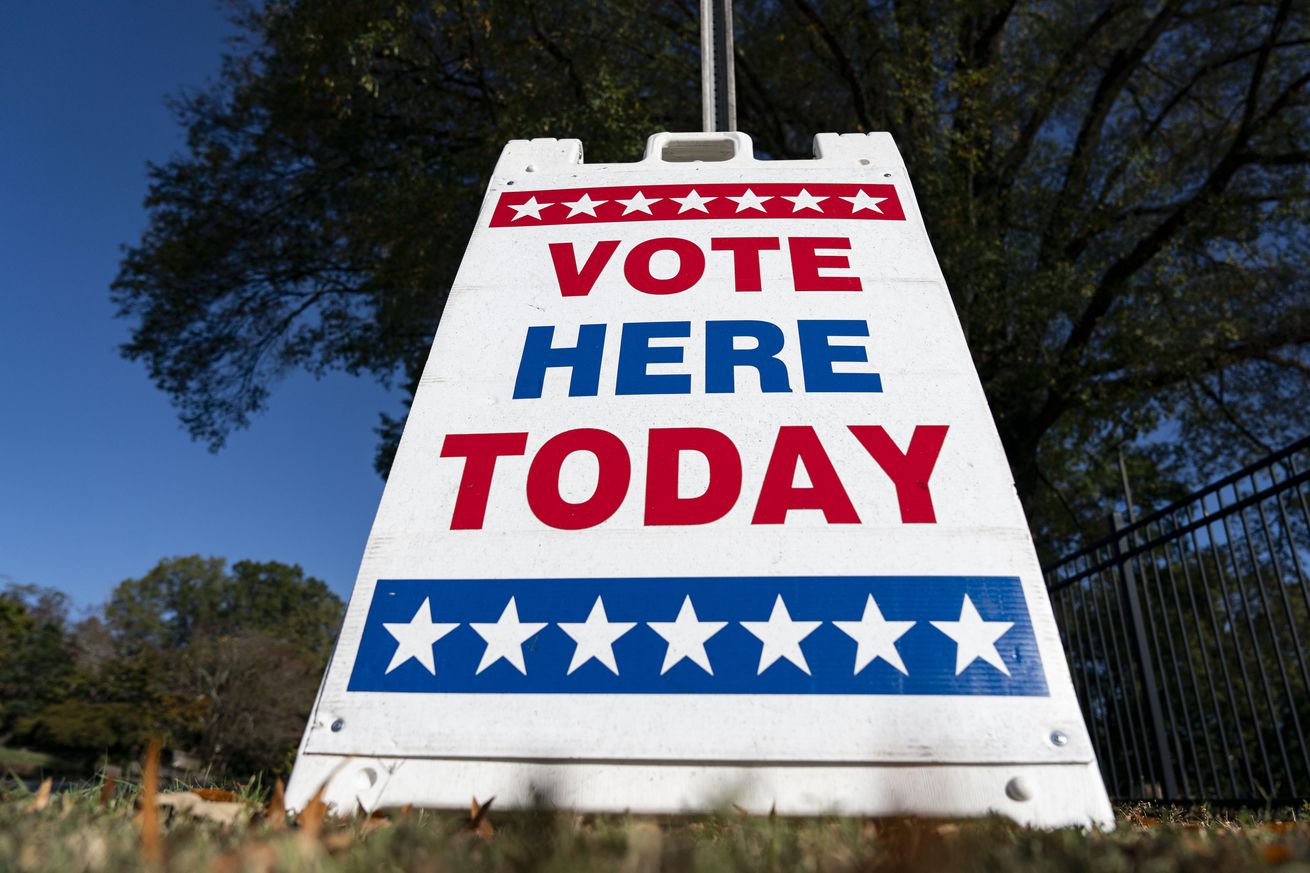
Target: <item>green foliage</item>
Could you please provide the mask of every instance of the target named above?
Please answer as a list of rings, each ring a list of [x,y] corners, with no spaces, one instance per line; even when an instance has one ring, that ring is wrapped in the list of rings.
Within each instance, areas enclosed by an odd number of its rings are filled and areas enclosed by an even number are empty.
[[[23,741],[38,747],[68,753],[108,754],[114,757],[129,755],[142,747],[160,726],[157,720],[146,715],[141,701],[95,702],[72,698],[57,701],[45,707],[37,714],[22,723]]]
[[[273,562],[240,561],[227,568],[225,559],[191,556],[165,559],[141,578],[125,580],[115,588],[103,610],[103,621],[91,617],[68,632],[63,644],[78,654],[51,695],[31,699],[46,682],[30,677],[16,689],[29,700],[16,723],[17,735],[27,743],[74,759],[136,754],[151,736],[165,736],[172,748],[197,754],[207,766],[239,772],[284,768],[304,725],[339,625],[343,604],[320,580],[305,576],[301,567]]]
[[[66,617],[63,597],[57,592],[32,586],[12,585],[0,592],[0,745],[22,719],[30,716],[57,698],[76,667],[65,637],[64,624]]]
[[[287,640],[295,649],[315,657],[326,657],[339,624],[342,603],[321,580],[305,577],[301,567],[272,562],[239,561],[228,572],[225,559],[190,556],[163,560],[142,578],[125,580],[116,587],[105,606],[105,620],[118,645],[125,650],[181,651],[190,648],[197,640],[254,632]]]
[[[803,157],[818,130],[890,130],[906,159],[1027,508],[1049,544],[1103,517],[1105,495],[1115,491],[1114,448],[1127,443],[1142,491],[1164,493],[1181,480],[1199,481],[1299,434],[1310,395],[1308,244],[1310,17],[1303,3],[1182,0],[1070,2],[785,0],[738,6],[736,40],[741,124],[765,156]],[[248,39],[231,54],[216,87],[177,101],[188,153],[151,169],[150,226],[123,261],[113,294],[134,332],[125,349],[173,397],[191,434],[216,446],[266,404],[270,385],[289,368],[362,372],[414,386],[498,148],[508,138],[563,136],[582,138],[592,159],[631,159],[652,131],[698,127],[698,7],[686,2],[302,0],[248,8],[239,14]],[[399,423],[384,418],[379,463],[385,468]]]
[[[0,767],[11,772],[16,768],[39,768],[54,762],[54,758],[48,754],[21,749],[7,748],[0,745]]]

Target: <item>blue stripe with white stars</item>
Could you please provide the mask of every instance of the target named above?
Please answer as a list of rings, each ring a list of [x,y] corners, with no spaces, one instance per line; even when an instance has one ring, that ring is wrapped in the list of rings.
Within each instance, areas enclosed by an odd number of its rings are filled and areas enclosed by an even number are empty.
[[[377,583],[348,687],[350,691],[428,693],[641,694],[887,694],[1047,696],[1048,689],[1020,582],[1015,577],[815,577],[382,580]]]

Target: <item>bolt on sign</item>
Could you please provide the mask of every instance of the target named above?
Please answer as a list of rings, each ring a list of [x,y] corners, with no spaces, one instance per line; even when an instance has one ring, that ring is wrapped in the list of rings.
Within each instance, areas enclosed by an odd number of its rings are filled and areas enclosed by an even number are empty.
[[[547,800],[571,808],[661,813],[701,810],[729,801],[755,812],[962,815],[996,812],[1038,826],[1112,820],[1009,468],[902,161],[889,134],[816,136],[813,160],[757,161],[745,134],[664,134],[651,137],[643,161],[585,165],[578,140],[511,141],[503,150],[427,362],[363,558],[343,628],[300,749],[287,800],[299,808],[320,788],[338,809],[408,804],[454,807],[494,795],[499,807]]]

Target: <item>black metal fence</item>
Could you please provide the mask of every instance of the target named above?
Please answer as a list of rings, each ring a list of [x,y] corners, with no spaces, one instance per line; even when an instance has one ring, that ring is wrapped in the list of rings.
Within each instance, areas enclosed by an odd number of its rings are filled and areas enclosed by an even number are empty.
[[[1110,536],[1044,569],[1076,688],[1110,794],[1116,799],[1251,804],[1298,802],[1310,798],[1310,678],[1306,647],[1310,642],[1310,494],[1310,439],[1305,439],[1144,518],[1126,524],[1116,512]]]

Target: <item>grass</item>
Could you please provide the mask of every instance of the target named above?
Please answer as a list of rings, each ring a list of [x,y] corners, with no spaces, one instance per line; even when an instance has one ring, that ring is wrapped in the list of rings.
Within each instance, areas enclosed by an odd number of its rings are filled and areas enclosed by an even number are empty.
[[[603,870],[636,873],[647,871],[980,871],[1234,871],[1279,869],[1310,871],[1310,826],[1297,821],[1300,814],[1217,816],[1203,809],[1190,811],[1121,807],[1119,826],[1112,832],[1030,831],[997,819],[947,823],[917,820],[797,819],[741,816],[731,811],[690,819],[662,819],[539,812],[487,815],[472,823],[468,814],[405,810],[345,821],[325,820],[314,806],[294,822],[268,815],[267,792],[249,787],[231,797],[216,797],[239,805],[238,822],[225,824],[205,819],[205,804],[186,812],[159,807],[160,821],[154,826],[139,811],[142,792],[136,785],[90,785],[43,798],[12,781],[0,790],[0,870],[37,871],[264,871],[506,871],[512,873]]]
[[[0,746],[0,771],[7,769],[46,768],[55,763],[55,759],[51,756],[43,753],[21,749],[11,748]]]

